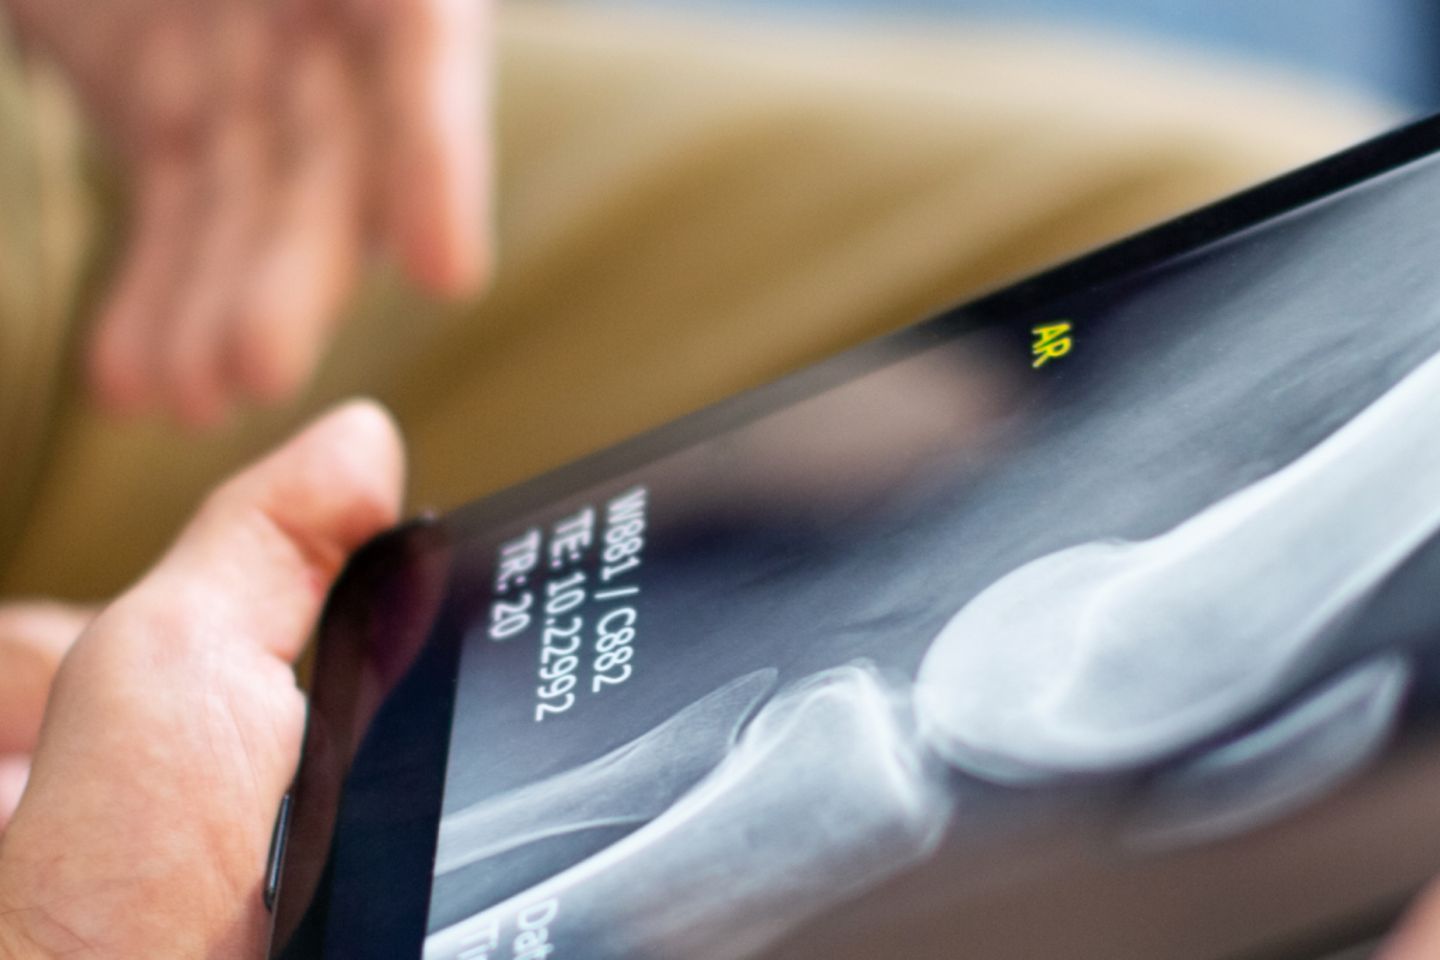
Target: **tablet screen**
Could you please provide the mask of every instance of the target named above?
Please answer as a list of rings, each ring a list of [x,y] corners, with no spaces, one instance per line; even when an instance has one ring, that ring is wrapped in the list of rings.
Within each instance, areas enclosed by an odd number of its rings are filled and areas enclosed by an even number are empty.
[[[1440,868],[1440,364],[1440,165],[1424,160],[1157,267],[990,324],[954,324],[902,345],[879,366],[490,528],[457,547],[455,590],[464,630],[425,953],[430,960],[939,956],[1217,958],[1279,942],[1322,921],[1394,905]]]

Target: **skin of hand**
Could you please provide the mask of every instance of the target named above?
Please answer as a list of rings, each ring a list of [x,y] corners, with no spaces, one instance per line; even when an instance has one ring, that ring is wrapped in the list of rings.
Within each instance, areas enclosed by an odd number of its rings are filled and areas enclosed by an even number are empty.
[[[1437,884],[1401,928],[1399,932],[1377,955],[1375,960],[1434,960],[1440,956],[1440,884]]]
[[[53,610],[51,624],[26,630],[34,640],[5,649],[64,650],[66,629],[83,629],[54,674],[27,789],[0,841],[0,959],[19,960],[42,957],[125,958],[150,957],[259,958],[267,931],[260,886],[274,813],[296,766],[305,710],[291,667],[313,627],[330,584],[353,549],[397,519],[403,481],[403,453],[389,416],[371,403],[353,403],[333,412],[211,495],[167,554],[146,577],[97,615]],[[35,738],[35,712],[46,697],[42,688],[2,716],[8,746],[23,751]],[[48,687],[44,665],[34,673]]]
[[[277,402],[297,392],[317,364],[367,252],[376,247],[397,256],[414,282],[438,296],[478,293],[490,271],[489,49],[493,0],[1,0],[25,46],[58,63],[130,175],[133,197],[128,240],[111,290],[95,321],[88,356],[91,381],[102,404],[120,414],[160,410],[195,426],[217,423],[240,401]]]
[[[35,603],[0,605],[0,830],[2,834],[18,802],[28,777],[31,755],[38,740],[41,720],[54,676],[67,650],[88,624],[95,611],[50,604]]]

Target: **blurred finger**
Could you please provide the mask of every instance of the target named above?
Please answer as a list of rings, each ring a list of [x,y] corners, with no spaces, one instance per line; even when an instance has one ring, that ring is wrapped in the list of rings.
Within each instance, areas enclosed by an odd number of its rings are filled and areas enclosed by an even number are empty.
[[[54,676],[65,653],[93,617],[93,610],[46,603],[16,603],[0,606],[0,755],[28,753],[34,749]]]
[[[277,189],[273,218],[231,328],[228,355],[232,374],[243,390],[262,400],[279,400],[295,392],[314,369],[358,272],[361,249],[361,118],[342,49],[335,38],[322,36],[302,47],[287,89],[286,120],[293,151]]]
[[[270,85],[267,79],[270,37],[260,8],[246,5],[231,7],[219,24],[217,43],[225,77],[217,119],[206,150],[206,209],[194,250],[161,341],[162,359],[171,406],[184,422],[206,426],[223,418],[231,402],[225,358],[226,340],[225,325],[234,311],[265,214],[272,204],[274,188],[273,119],[269,112]]]
[[[133,225],[119,277],[98,321],[89,356],[91,380],[102,402],[117,412],[132,414],[158,400],[160,372],[156,354],[163,317],[172,304],[177,280],[189,259],[200,196],[201,177],[197,165],[188,152],[164,152],[142,160]]]
[[[136,204],[125,256],[112,294],[100,317],[89,356],[92,381],[101,401],[119,412],[134,412],[159,400],[161,368],[156,355],[159,324],[169,309],[191,247],[198,214],[203,202],[199,147],[212,98],[210,63],[206,59],[207,19],[201,5],[173,5],[131,37],[135,47],[128,65],[133,74],[130,95],[118,104],[128,120],[121,147],[135,166]]]
[[[491,194],[493,175],[490,122],[491,78],[490,50],[493,9],[491,0],[397,0],[379,6],[381,23],[378,33],[379,78],[383,107],[382,142],[388,145],[384,184],[386,232],[412,279],[437,294],[456,296],[475,292],[487,280],[491,267]]]

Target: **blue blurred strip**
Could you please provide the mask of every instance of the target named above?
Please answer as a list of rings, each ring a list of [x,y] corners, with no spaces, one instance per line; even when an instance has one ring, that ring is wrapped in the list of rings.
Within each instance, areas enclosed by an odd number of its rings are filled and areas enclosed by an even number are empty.
[[[1440,5],[1433,0],[724,0],[723,5],[859,10],[970,16],[1112,28],[1210,47],[1308,71],[1365,93],[1379,95],[1418,112],[1440,108]],[[663,0],[674,5],[694,0]]]

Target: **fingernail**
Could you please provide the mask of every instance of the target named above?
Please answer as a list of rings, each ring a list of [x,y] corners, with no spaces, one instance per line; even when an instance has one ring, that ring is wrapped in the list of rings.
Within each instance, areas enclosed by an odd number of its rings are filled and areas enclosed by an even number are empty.
[[[0,756],[0,834],[5,830],[17,809],[28,782],[30,766],[28,758],[16,756]]]

